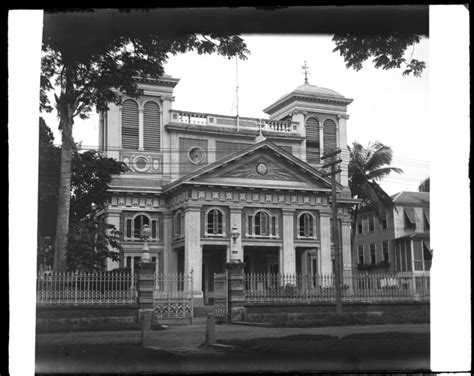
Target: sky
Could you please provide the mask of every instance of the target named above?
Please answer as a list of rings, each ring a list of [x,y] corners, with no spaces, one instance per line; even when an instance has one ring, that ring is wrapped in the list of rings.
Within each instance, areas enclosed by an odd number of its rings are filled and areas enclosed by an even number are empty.
[[[333,89],[355,100],[349,107],[348,139],[364,143],[377,139],[392,146],[394,153],[394,165],[403,168],[416,189],[418,181],[425,177],[427,161],[431,178],[431,245],[435,249],[431,273],[431,371],[447,372],[454,371],[468,373],[471,365],[470,234],[470,200],[469,157],[470,149],[469,88],[469,13],[463,5],[452,6],[430,6],[430,40],[417,46],[413,56],[427,57],[428,70],[419,79],[402,77],[400,71],[374,71],[368,63],[361,72],[347,70],[329,41],[310,41],[306,38],[272,37],[263,41],[256,36],[245,37],[252,53],[248,61],[239,63],[239,107],[241,116],[263,116],[261,110],[285,93],[303,83],[301,68],[305,60],[311,71],[309,83]],[[8,89],[8,180],[9,252],[8,263],[10,319],[9,325],[10,375],[32,374],[34,369],[35,295],[37,203],[38,115],[39,60],[41,48],[42,11],[34,10],[9,12]],[[230,114],[235,91],[235,62],[216,57],[200,57],[200,62],[193,62],[190,56],[177,56],[169,60],[167,73],[182,79],[176,87],[174,109]],[[74,136],[85,145],[97,145],[97,123],[93,122],[86,126],[77,120]],[[54,116],[46,121],[54,131],[56,121]],[[407,182],[392,188],[396,191],[409,187]],[[414,172],[406,167],[422,166]],[[383,185],[389,193],[393,189]]]
[[[229,59],[218,55],[200,55],[192,52],[170,57],[165,67],[165,73],[181,79],[174,91],[175,100],[173,109],[229,115],[236,115],[236,86],[238,81],[239,116],[269,118],[262,110],[282,96],[305,82],[302,67],[305,61],[310,73],[308,79],[310,84],[332,89],[353,100],[348,109],[347,138],[350,145],[354,140],[366,145],[370,142],[379,141],[392,147],[394,157],[392,165],[403,169],[404,173],[390,175],[381,182],[383,188],[391,195],[403,190],[417,191],[419,183],[429,175],[429,142],[420,143],[419,139],[429,137],[428,106],[429,80],[429,40],[425,39],[406,53],[426,62],[427,66],[421,77],[403,76],[401,70],[383,70],[374,68],[372,63],[368,60],[361,71],[346,68],[343,58],[332,50],[336,47],[330,35],[242,35],[251,53],[246,60]],[[76,142],[82,142],[83,148],[95,148],[98,143],[98,116],[94,114],[86,121],[76,120],[73,133]],[[56,135],[56,142],[60,141],[56,117],[52,114],[45,116],[47,123]]]

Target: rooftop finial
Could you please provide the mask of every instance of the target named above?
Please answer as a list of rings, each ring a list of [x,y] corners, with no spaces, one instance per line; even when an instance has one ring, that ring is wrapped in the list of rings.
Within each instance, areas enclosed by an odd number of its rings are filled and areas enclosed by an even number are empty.
[[[308,69],[309,69],[306,63],[306,61],[304,61],[304,65],[302,67],[305,79],[305,84],[308,84],[308,74],[310,74]]]

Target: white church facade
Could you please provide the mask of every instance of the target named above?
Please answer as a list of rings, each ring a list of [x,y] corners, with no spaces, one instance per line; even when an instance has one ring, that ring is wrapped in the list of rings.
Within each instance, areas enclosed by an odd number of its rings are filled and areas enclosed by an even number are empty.
[[[102,154],[128,164],[129,171],[114,178],[110,185],[111,197],[107,206],[108,221],[121,231],[123,252],[119,263],[110,262],[106,268],[128,267],[133,268],[140,259],[143,243],[141,232],[145,224],[150,225],[151,235],[147,245],[160,273],[193,273],[193,292],[196,304],[212,302],[214,273],[224,272],[224,263],[235,260],[244,261],[246,273],[329,274],[334,273],[334,254],[331,237],[331,183],[321,169],[323,153],[340,148],[341,172],[337,177],[339,235],[344,272],[352,272],[349,207],[353,203],[348,186],[348,154],[346,144],[347,106],[353,101],[332,90],[304,83],[264,109],[268,119],[261,119],[184,111],[173,109],[173,90],[180,79],[164,76],[158,79],[142,79],[138,81],[144,94],[137,99],[124,97],[121,105],[110,105],[109,110],[100,115],[99,143]]]

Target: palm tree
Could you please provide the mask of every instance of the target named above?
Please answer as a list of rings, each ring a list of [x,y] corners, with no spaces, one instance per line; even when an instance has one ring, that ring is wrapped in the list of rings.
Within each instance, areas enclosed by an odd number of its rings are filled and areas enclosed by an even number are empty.
[[[418,189],[419,192],[430,192],[430,177],[428,177],[422,181],[419,186]]]
[[[381,187],[378,182],[388,175],[393,172],[400,173],[404,173],[401,169],[388,166],[391,164],[393,152],[391,147],[385,145],[380,142],[369,143],[365,149],[358,141],[352,143],[352,148],[348,145],[349,154],[350,158],[348,166],[349,186],[353,198],[357,198],[361,200],[353,209],[352,214],[352,228],[355,229],[358,217],[362,212],[369,211],[374,211],[378,217],[382,216],[384,212],[392,207],[393,203],[390,197]],[[352,243],[354,245],[355,231],[352,231]]]

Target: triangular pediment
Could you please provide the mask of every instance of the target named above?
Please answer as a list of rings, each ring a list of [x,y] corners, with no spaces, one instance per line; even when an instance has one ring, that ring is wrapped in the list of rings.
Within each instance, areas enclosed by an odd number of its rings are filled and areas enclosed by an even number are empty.
[[[290,189],[320,191],[328,191],[331,187],[330,181],[322,177],[320,173],[307,164],[281,148],[268,141],[264,141],[245,150],[223,159],[180,179],[182,183],[209,184],[242,187],[249,187],[275,189]]]

